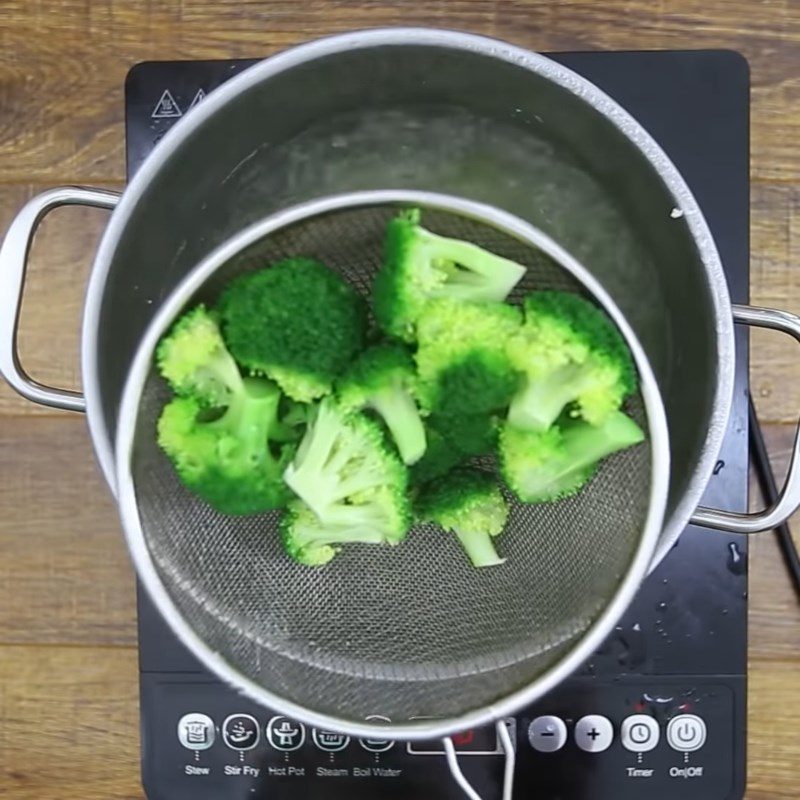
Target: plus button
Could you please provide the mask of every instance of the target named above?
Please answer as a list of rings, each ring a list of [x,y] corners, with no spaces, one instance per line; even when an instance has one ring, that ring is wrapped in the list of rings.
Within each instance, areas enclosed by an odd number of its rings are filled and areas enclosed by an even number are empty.
[[[594,741],[602,734],[594,727],[589,731],[588,731],[586,735],[588,736]]]

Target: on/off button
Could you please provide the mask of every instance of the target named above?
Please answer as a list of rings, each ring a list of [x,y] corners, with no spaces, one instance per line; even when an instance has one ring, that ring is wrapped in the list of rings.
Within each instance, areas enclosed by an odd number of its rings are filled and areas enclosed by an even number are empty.
[[[697,751],[705,744],[707,733],[706,724],[699,716],[688,714],[675,716],[669,723],[667,730],[667,741],[674,750],[687,753]]]

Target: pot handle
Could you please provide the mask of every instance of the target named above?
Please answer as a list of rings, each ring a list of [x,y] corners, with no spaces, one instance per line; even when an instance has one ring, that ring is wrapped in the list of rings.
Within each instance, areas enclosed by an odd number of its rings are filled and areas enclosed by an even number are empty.
[[[20,395],[40,404],[66,410],[85,411],[85,398],[78,392],[46,386],[32,379],[23,368],[17,350],[18,327],[28,256],[33,238],[40,222],[51,210],[64,205],[78,205],[114,209],[121,194],[106,190],[66,186],[46,191],[29,200],[13,220],[0,249],[0,374]]]
[[[699,507],[691,519],[692,524],[737,533],[749,534],[774,529],[787,520],[800,506],[800,423],[795,436],[793,450],[786,479],[775,503],[761,511],[750,513],[741,513]],[[800,343],[800,317],[791,313],[778,310],[740,305],[733,305],[734,322],[751,326],[776,330],[788,334]]]

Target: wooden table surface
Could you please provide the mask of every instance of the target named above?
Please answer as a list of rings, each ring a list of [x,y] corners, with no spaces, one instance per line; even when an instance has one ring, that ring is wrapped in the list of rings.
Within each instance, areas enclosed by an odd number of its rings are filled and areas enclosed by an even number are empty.
[[[424,2],[325,2],[318,0],[138,2],[106,0],[0,0],[0,232],[24,200],[44,188],[66,183],[120,188],[124,182],[123,83],[127,70],[139,60],[262,57],[295,43],[331,32],[384,25],[413,24],[459,28],[493,35],[535,50],[730,48],[744,53],[752,68],[752,302],[800,311],[800,2],[796,0],[563,0],[428,0]],[[32,406],[0,385],[0,796],[30,800],[139,798],[136,638],[133,580],[112,503],[94,463],[83,418]],[[755,538],[751,549],[749,800],[799,797],[796,768],[800,761],[800,612],[770,534]],[[106,218],[101,212],[69,209],[55,213],[44,225],[34,245],[20,338],[23,359],[34,376],[59,385],[79,387],[77,348],[82,296],[90,259]],[[753,336],[751,381],[774,458],[785,463],[800,402],[798,352],[776,335]]]

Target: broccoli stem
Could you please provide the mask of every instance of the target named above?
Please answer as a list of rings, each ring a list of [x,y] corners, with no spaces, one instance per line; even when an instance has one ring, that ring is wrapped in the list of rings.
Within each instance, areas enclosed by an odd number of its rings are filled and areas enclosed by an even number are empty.
[[[343,526],[337,528],[335,524],[327,527],[323,532],[311,534],[305,539],[302,534],[297,537],[297,542],[304,547],[311,545],[316,547],[326,545],[336,546],[353,543],[376,544],[383,544],[385,539],[381,532],[374,528],[366,528]]]
[[[563,442],[568,460],[581,467],[598,461],[613,453],[643,441],[644,433],[634,420],[620,410],[611,414],[601,426],[595,426],[582,422],[564,425]]]
[[[585,372],[580,365],[570,364],[555,370],[548,375],[527,380],[524,387],[512,398],[509,408],[508,420],[514,426],[525,430],[536,431],[544,431],[553,424],[567,404],[577,398],[583,388],[583,379]]]
[[[358,455],[353,445],[348,442],[338,415],[323,401],[319,406],[316,418],[305,433],[293,462],[284,473],[284,480],[295,493],[319,516],[329,513],[331,504],[341,501],[354,494],[379,486],[382,478],[379,473],[372,474],[365,470],[355,470],[351,475],[343,477],[341,473],[350,460]]]
[[[401,387],[394,387],[377,393],[371,398],[370,405],[384,420],[397,446],[404,463],[408,465],[416,463],[423,455],[426,449],[426,439],[424,427],[415,402],[410,393]]]
[[[276,423],[280,393],[277,388],[258,379],[242,379],[242,391],[232,397],[226,412],[217,420],[208,424],[225,429],[240,447],[235,453],[220,453],[223,457],[227,456],[241,463],[243,467],[250,468],[269,455],[267,444],[271,436],[271,432]]]
[[[564,457],[560,463],[560,467],[549,476],[548,486],[561,486],[565,479],[579,472],[593,467],[604,458],[614,453],[634,445],[644,440],[644,434],[640,427],[623,412],[615,412],[600,426],[595,426],[582,422],[564,425],[563,442]]]
[[[207,390],[210,396],[219,397],[219,404],[223,405],[228,397],[234,397],[243,391],[243,378],[235,361],[227,350],[221,347],[206,361],[206,363],[196,369],[195,384],[203,390]]]
[[[463,299],[473,301],[501,301],[505,299],[524,273],[526,269],[519,264],[487,251],[470,242],[438,235],[419,227],[417,233],[419,242],[426,250],[433,263],[444,261],[453,263],[463,269],[448,270],[448,279],[438,294],[456,299]]]
[[[503,564],[505,559],[498,556],[491,536],[485,532],[464,531],[455,529],[454,532],[473,565],[478,568]]]

